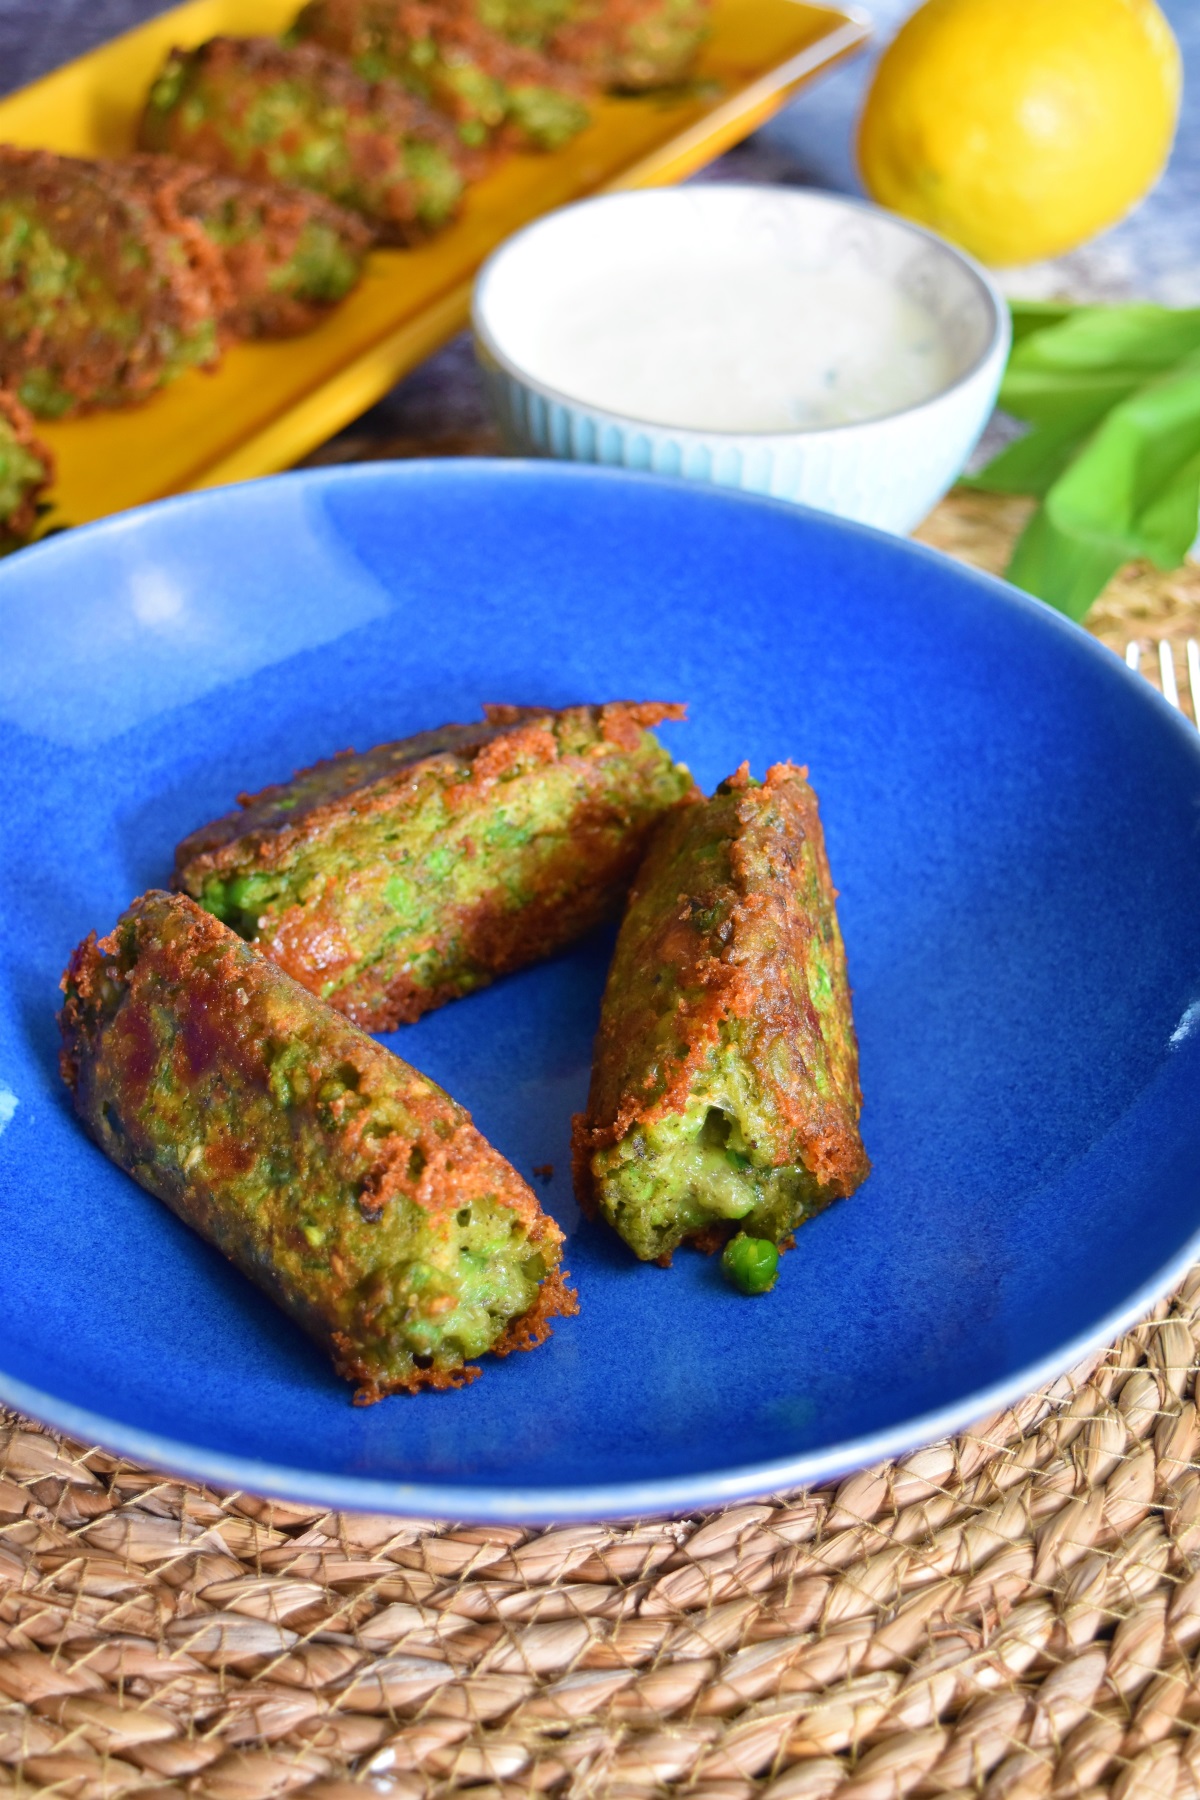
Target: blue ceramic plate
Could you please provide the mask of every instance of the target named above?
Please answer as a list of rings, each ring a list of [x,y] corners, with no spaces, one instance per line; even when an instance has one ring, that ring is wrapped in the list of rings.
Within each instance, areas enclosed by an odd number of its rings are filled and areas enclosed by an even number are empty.
[[[1039,605],[917,547],[782,506],[588,468],[444,462],[321,471],[178,499],[58,538],[0,566],[0,912],[7,932],[0,1009],[0,1396],[88,1440],[197,1477],[346,1507],[527,1521],[693,1507],[827,1476],[944,1434],[1034,1386],[1131,1321],[1196,1253],[1200,1211],[1200,737],[1098,644]],[[670,1272],[637,1264],[604,1228],[579,1223],[569,1181],[569,1117],[583,1102],[610,937],[510,979],[387,1040],[454,1093],[519,1170],[554,1165],[541,1197],[566,1229],[581,1308],[538,1353],[491,1363],[472,1388],[356,1409],[318,1352],[241,1277],[106,1160],[76,1125],[56,1070],[56,980],[72,945],[169,872],[175,840],[250,790],[331,752],[474,716],[484,699],[564,703],[612,697],[686,698],[692,716],[663,734],[707,789],[742,761],[805,760],[820,795],[855,993],[872,1176],[861,1192],[804,1229],[772,1295],[748,1301],[724,1286],[714,1260],[682,1252]]]

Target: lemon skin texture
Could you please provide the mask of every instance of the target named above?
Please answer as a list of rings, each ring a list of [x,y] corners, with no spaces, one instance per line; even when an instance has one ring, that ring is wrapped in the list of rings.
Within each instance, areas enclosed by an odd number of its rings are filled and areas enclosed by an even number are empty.
[[[1181,58],[1173,34],[1154,0],[928,0],[909,19],[881,59],[860,120],[857,155],[864,184],[874,200],[947,236],[993,266],[1057,256],[1122,218],[1152,186],[1170,153],[1182,88]]]

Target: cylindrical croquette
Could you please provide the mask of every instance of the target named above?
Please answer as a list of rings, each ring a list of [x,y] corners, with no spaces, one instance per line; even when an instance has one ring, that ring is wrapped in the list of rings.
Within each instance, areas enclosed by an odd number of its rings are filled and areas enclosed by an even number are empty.
[[[712,796],[680,804],[656,832],[631,894],[606,985],[587,1112],[575,1120],[574,1157],[577,1194],[585,1211],[601,1213],[643,1260],[665,1260],[688,1237],[712,1245],[734,1228],[785,1247],[797,1226],[835,1198],[851,1193],[870,1171],[859,1130],[858,1058],[844,953],[816,799],[803,770],[788,763],[772,766],[762,783],[752,780],[745,765]]]
[[[128,909],[109,938],[81,943],[63,976],[62,1071],[84,1124],[106,1154],[223,1253],[327,1350],[339,1374],[358,1385],[359,1403],[396,1391],[460,1385],[474,1375],[467,1358],[533,1347],[548,1335],[548,1317],[575,1310],[559,1269],[561,1234],[525,1183],[440,1088],[317,1000],[186,897],[150,891]]]
[[[393,77],[452,118],[464,143],[480,147],[498,135],[518,147],[551,150],[564,144],[588,123],[589,114],[572,72],[529,48],[512,43],[480,22],[474,0],[307,0],[289,34],[297,41],[312,41],[350,59],[359,72],[372,79]]]
[[[480,20],[511,41],[540,49],[596,87],[621,92],[638,92],[681,82],[690,75],[709,30],[710,0],[474,0]]]
[[[42,499],[53,478],[54,464],[51,452],[36,436],[33,419],[28,410],[11,394],[0,388],[0,555],[21,547],[30,540],[35,530]]]
[[[190,366],[213,362],[217,354],[216,310],[211,282],[180,242],[164,229],[137,183],[114,164],[103,165],[48,152],[0,145],[0,380],[38,417],[55,418],[86,407],[138,401]]]
[[[216,172],[160,155],[142,154],[121,165],[146,189],[162,224],[207,265],[215,258],[218,312],[222,327],[236,337],[271,337],[291,335],[311,328],[356,285],[373,238],[371,229],[359,215],[310,190]]]
[[[446,122],[395,81],[368,81],[341,58],[312,43],[286,45],[269,38],[216,37],[191,50],[174,49],[151,88],[139,129],[139,146],[224,172],[312,189],[368,218],[383,243],[411,243],[448,222],[457,209],[463,187],[456,136]]]
[[[502,706],[486,708],[486,724],[446,727],[357,755],[348,751],[240,802],[242,808],[191,834],[177,848],[174,882],[304,984],[367,1029],[387,1031],[523,965],[551,954],[618,912],[653,826],[694,784],[647,729],[664,719],[682,717],[682,707],[655,703],[618,703],[553,712]]]
[[[593,7],[584,1],[573,6],[548,46],[554,55],[596,85],[615,92],[636,93],[683,82],[691,73],[708,33],[710,10],[708,0],[605,0]]]

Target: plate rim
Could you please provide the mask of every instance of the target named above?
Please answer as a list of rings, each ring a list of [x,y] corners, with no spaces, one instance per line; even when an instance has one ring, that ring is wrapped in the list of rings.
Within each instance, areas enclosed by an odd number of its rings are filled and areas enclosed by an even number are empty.
[[[139,1428],[116,1426],[102,1414],[61,1402],[0,1371],[0,1402],[95,1448],[126,1456],[165,1472],[227,1490],[287,1501],[325,1505],[336,1511],[363,1512],[448,1523],[546,1526],[566,1522],[617,1523],[719,1510],[739,1500],[767,1498],[817,1486],[956,1437],[1064,1377],[1133,1327],[1179,1282],[1200,1254],[1200,1227],[1178,1254],[1093,1329],[1006,1379],[896,1427],[847,1441],[826,1451],[744,1465],[723,1475],[685,1476],[565,1488],[465,1487],[450,1483],[404,1482],[323,1474],[238,1456],[213,1453]]]
[[[927,1413],[831,1446],[724,1470],[569,1487],[531,1487],[487,1481],[476,1487],[437,1481],[405,1481],[313,1471],[202,1447],[111,1419],[101,1411],[67,1402],[0,1369],[0,1402],[77,1440],[222,1489],[346,1510],[454,1522],[544,1525],[567,1521],[616,1522],[718,1509],[742,1499],[764,1497],[820,1484],[955,1436],[1064,1377],[1145,1317],[1200,1258],[1200,1222],[1184,1244],[1126,1299],[1090,1327],[1010,1375]],[[1096,637],[1052,608],[1000,579],[917,541],[774,497],[618,468],[525,457],[392,459],[294,470],[213,489],[187,491],[106,516],[18,551],[0,565],[0,593],[31,559],[71,558],[95,533],[125,533],[149,516],[220,504],[220,499],[281,486],[320,489],[362,484],[450,479],[484,483],[532,477],[538,482],[662,489],[737,511],[762,510],[839,534],[883,544],[902,557],[954,570],[955,578],[1069,641],[1076,652],[1100,660],[1160,721],[1169,722],[1191,754],[1200,759],[1200,731]]]

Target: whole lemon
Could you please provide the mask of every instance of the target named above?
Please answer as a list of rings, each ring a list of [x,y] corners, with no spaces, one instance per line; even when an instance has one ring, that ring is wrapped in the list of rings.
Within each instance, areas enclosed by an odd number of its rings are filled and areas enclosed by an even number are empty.
[[[1152,185],[1170,152],[1181,92],[1181,59],[1170,28],[1154,0],[926,0],[908,20],[881,59],[859,123],[858,155],[864,184],[877,202],[936,229],[993,265],[1056,256],[1121,218]]]

